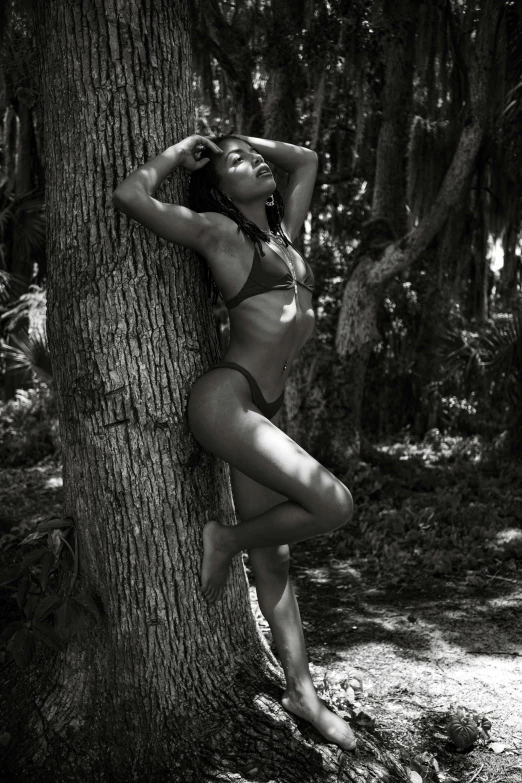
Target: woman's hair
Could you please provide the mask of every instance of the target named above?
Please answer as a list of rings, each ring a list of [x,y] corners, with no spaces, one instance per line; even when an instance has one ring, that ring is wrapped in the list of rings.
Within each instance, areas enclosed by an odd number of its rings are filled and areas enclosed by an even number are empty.
[[[251,221],[237,208],[229,197],[221,190],[215,166],[215,160],[220,156],[209,149],[205,149],[202,157],[209,157],[209,163],[191,173],[189,192],[189,207],[195,211],[200,212],[211,211],[221,213],[232,219],[243,233],[253,241],[260,254],[265,255],[260,241],[268,241],[268,234]],[[280,192],[277,188],[273,193],[274,205],[270,206],[266,205],[267,220],[271,231],[280,235],[287,246],[288,242],[281,227],[281,223],[284,213],[284,202]],[[212,295],[212,305],[216,303],[219,293],[217,286],[207,264],[207,289],[209,296]],[[218,145],[226,139],[235,138],[244,141],[233,134],[228,134],[211,140]]]

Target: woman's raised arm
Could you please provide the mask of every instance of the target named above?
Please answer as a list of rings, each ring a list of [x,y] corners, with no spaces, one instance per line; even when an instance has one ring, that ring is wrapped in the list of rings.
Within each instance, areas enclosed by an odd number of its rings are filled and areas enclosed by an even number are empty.
[[[113,204],[125,214],[142,224],[164,239],[202,252],[208,246],[210,231],[216,227],[205,214],[198,213],[184,206],[160,202],[152,196],[165,179],[176,167],[181,165],[191,171],[201,168],[208,163],[209,158],[204,157],[205,146],[218,153],[222,153],[221,149],[208,138],[195,134],[182,140],[139,167],[120,183],[112,195]]]

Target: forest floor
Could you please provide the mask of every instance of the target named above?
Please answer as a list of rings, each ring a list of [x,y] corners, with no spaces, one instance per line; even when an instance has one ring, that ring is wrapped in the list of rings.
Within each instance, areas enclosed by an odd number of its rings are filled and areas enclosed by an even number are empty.
[[[342,479],[352,492],[356,511],[352,524],[333,533],[292,546],[292,576],[301,611],[313,679],[322,698],[340,714],[372,729],[389,751],[402,758],[414,782],[456,781],[460,783],[521,783],[522,774],[522,466],[485,453],[479,438],[441,438],[429,443],[396,442],[380,444],[372,464],[362,462]],[[61,512],[62,494],[61,464],[49,456],[33,467],[0,469],[0,535],[9,537],[19,527],[28,532],[39,520]],[[447,739],[447,713],[459,704],[488,717],[492,725],[488,740],[478,739],[469,750],[460,751]],[[257,606],[255,588],[245,555],[253,610],[274,652],[269,629]],[[363,691],[354,693],[348,681],[362,676]]]

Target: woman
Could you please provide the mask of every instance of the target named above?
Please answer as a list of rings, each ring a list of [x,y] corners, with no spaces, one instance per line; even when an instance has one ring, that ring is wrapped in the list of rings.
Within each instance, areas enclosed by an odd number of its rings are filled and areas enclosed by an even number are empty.
[[[170,242],[191,247],[204,257],[230,312],[230,341],[221,362],[211,367],[192,385],[187,408],[190,429],[202,447],[229,463],[234,500],[241,523],[228,527],[213,519],[203,527],[202,592],[210,603],[220,598],[232,557],[246,549],[255,577],[260,607],[270,626],[288,685],[282,698],[283,707],[311,722],[327,740],[351,751],[357,742],[347,722],[327,709],[317,695],[310,674],[299,611],[289,575],[289,544],[332,531],[349,521],[353,513],[352,496],[344,484],[278,428],[283,390],[296,355],[313,332],[313,272],[292,244],[302,226],[309,207],[317,170],[317,155],[309,149],[285,143],[237,135],[214,139],[192,134],[131,173],[114,191],[113,203],[125,213]],[[192,208],[157,201],[152,196],[164,179],[180,164],[191,172],[190,200]],[[290,174],[283,201],[266,160]]]

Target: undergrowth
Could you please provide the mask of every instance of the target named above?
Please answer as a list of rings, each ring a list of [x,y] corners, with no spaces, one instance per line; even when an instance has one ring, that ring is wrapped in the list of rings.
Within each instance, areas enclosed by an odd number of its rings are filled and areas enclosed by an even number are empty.
[[[382,467],[361,462],[346,480],[354,496],[356,513],[350,525],[338,531],[335,553],[341,557],[347,557],[367,574],[390,586],[413,585],[457,575],[478,586],[493,576],[505,579],[514,578],[522,572],[522,462],[502,458],[478,437],[434,437],[433,433],[425,442],[413,443],[407,440],[382,449],[389,461]]]
[[[18,389],[14,398],[0,404],[0,468],[25,467],[35,465],[46,456],[59,453],[60,448],[59,431],[55,399],[53,394],[45,384],[36,382],[36,387],[26,390]]]

